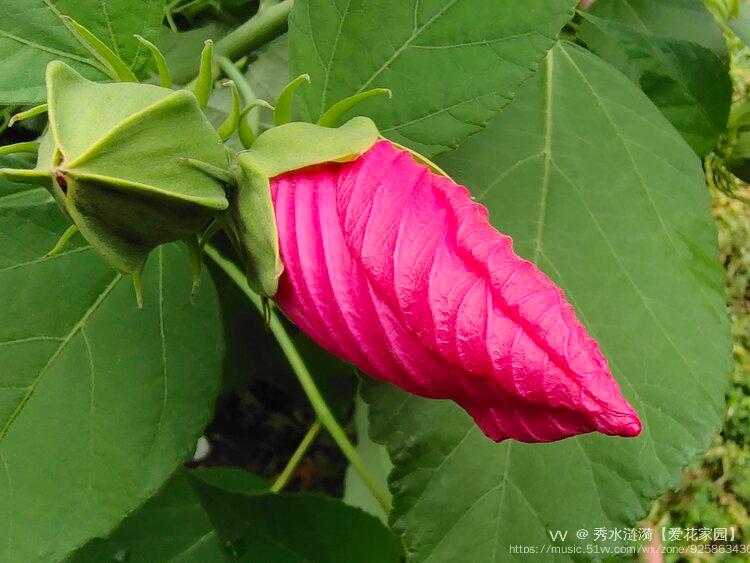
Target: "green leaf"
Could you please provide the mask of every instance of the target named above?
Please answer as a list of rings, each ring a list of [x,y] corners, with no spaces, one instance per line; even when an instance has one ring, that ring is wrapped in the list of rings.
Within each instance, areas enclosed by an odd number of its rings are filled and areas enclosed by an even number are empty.
[[[162,246],[150,257],[143,277],[144,309],[137,309],[130,278],[122,278],[76,236],[67,249],[51,259],[43,257],[68,225],[49,195],[41,200],[41,188],[30,188],[11,199],[0,197],[0,290],[8,297],[1,302],[0,317],[7,320],[0,328],[0,560],[9,562],[58,561],[91,537],[108,533],[129,513],[151,496],[180,463],[190,456],[203,429],[211,416],[220,381],[223,341],[216,293],[209,279],[205,279],[191,304],[191,272],[187,253],[181,245]]]
[[[695,42],[713,51],[722,58],[728,58],[728,51],[725,39],[718,24],[711,13],[706,8],[702,0],[597,0],[588,12],[595,16],[627,25],[644,33],[671,39]]]
[[[402,560],[401,544],[376,518],[333,498],[318,494],[272,494],[239,496],[195,482],[194,487],[223,543],[238,560],[249,563],[259,562],[270,563],[398,563]]]
[[[264,479],[248,471],[235,467],[212,467],[208,468],[199,468],[189,471],[192,476],[201,480],[210,485],[232,493],[255,494],[268,492],[270,488],[270,484]]]
[[[137,33],[150,40],[155,39],[163,17],[163,3],[159,0],[27,0],[20,4],[15,0],[0,0],[0,104],[11,104],[41,102],[45,100],[44,71],[47,64],[53,60],[63,60],[89,79],[102,80],[109,79],[92,55],[76,38],[69,24],[63,20],[63,16],[70,16],[93,33],[105,43],[136,72],[142,68],[148,57],[148,51],[132,37]]]
[[[174,563],[222,563],[229,560],[213,526],[200,501],[194,492],[187,471],[180,468],[159,492],[136,512],[124,520],[118,529],[108,539],[94,539],[69,559],[68,563],[96,563],[122,561],[137,563],[169,562]]]
[[[161,492],[134,514],[107,540],[94,540],[72,558],[71,563],[96,563],[113,560],[116,556],[126,557],[129,563],[177,562],[216,563],[227,561],[274,563],[322,563],[349,562],[396,563],[401,561],[399,543],[376,519],[335,499],[316,494],[263,494],[258,490],[249,495],[230,490],[237,480],[258,479],[239,469],[213,468],[195,471],[179,470]],[[227,480],[228,470],[236,474]]]
[[[313,81],[303,92],[307,112],[313,121],[338,101],[353,94],[380,87],[392,89],[393,100],[376,96],[357,106],[354,113],[372,117],[385,135],[420,152],[428,157],[456,146],[459,141],[480,130],[493,115],[508,103],[521,83],[529,77],[541,56],[551,46],[561,27],[570,19],[577,0],[526,0],[521,9],[515,0],[447,0],[394,2],[390,0],[298,0],[289,19],[291,67],[297,74],[308,73]]]
[[[550,544],[549,530],[568,530],[567,543],[584,546],[591,540],[576,540],[576,530],[631,526],[646,513],[649,500],[678,484],[680,468],[705,448],[722,423],[731,356],[722,274],[717,258],[716,230],[708,211],[709,199],[698,158],[648,99],[627,78],[597,57],[573,45],[561,44],[548,53],[546,64],[518,93],[513,103],[478,134],[439,162],[460,182],[472,187],[478,200],[488,207],[494,226],[513,237],[517,253],[536,262],[561,287],[594,338],[598,340],[624,393],[641,417],[645,428],[638,438],[623,439],[591,434],[549,444],[495,443],[488,440],[461,409],[449,402],[424,400],[372,382],[367,388],[372,434],[377,441],[386,442],[395,467],[389,478],[395,501],[390,523],[403,535],[412,561],[523,561],[527,555],[509,553],[509,544]],[[550,555],[534,561],[564,560]]]
[[[641,87],[667,118],[680,132],[699,156],[703,156],[715,148],[721,135],[726,129],[732,94],[728,60],[720,57],[713,51],[693,42],[665,38],[640,31],[627,25],[583,13],[584,22],[578,35],[590,50],[620,70]]]

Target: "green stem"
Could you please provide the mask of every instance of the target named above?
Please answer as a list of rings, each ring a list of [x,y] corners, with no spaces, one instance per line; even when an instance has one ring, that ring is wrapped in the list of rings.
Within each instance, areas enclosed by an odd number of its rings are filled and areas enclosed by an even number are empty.
[[[311,445],[319,432],[321,428],[320,420],[316,419],[307,432],[293,454],[282,472],[272,485],[270,490],[274,493],[278,493],[285,488],[292,476],[296,468]]]
[[[217,53],[232,60],[236,59],[284,33],[287,26],[287,19],[293,5],[293,0],[284,0],[276,4],[265,7],[251,18],[217,42],[216,47]]]
[[[352,444],[330,410],[315,383],[303,360],[278,316],[271,311],[269,327],[287,359],[319,419],[350,463],[355,469],[377,501],[381,504],[386,513],[390,511],[390,500],[387,494],[367,470]],[[205,252],[227,275],[247,297],[259,312],[263,311],[262,299],[249,289],[244,275],[236,265],[222,256],[218,251],[210,246],[206,246]]]

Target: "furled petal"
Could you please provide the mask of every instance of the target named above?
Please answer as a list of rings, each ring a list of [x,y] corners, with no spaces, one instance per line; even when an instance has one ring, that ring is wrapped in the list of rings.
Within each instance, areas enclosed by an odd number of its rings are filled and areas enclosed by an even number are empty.
[[[514,254],[511,240],[488,224],[486,209],[473,201],[467,190],[416,162],[411,155],[382,140],[356,161],[315,166],[272,179],[272,191],[285,270],[276,298],[281,309],[317,343],[377,379],[388,381],[411,393],[431,398],[451,399],[468,411],[482,430],[494,440],[549,441],[596,430],[610,435],[635,436],[642,428],[636,413],[623,397],[595,341],[588,336],[558,287],[533,265]]]

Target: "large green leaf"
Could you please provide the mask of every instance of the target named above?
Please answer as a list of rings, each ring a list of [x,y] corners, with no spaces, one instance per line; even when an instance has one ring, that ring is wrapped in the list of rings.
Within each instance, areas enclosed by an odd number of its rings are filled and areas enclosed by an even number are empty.
[[[199,472],[179,470],[162,491],[133,515],[109,539],[93,541],[73,557],[71,563],[98,563],[103,561],[126,560],[130,563],[176,562],[215,563],[238,561],[254,563],[330,563],[355,561],[359,563],[399,563],[401,550],[398,541],[374,518],[335,499],[315,494],[264,494],[260,489],[239,493],[234,486],[238,476],[227,479],[227,470],[208,469]]]
[[[577,0],[527,0],[521,4],[514,0],[335,0],[297,0],[290,18],[290,48],[292,68],[299,73],[309,73],[313,84],[303,89],[307,112],[314,118],[344,97],[376,87],[391,88],[393,99],[382,96],[369,99],[354,111],[372,117],[384,133],[395,141],[407,144],[429,156],[456,146],[459,141],[478,131],[496,112],[507,104],[521,83],[528,78],[540,58],[549,47],[577,4]]]
[[[90,79],[107,79],[91,53],[79,42],[62,16],[70,16],[89,29],[135,70],[139,70],[146,61],[147,51],[133,37],[133,33],[154,40],[163,17],[163,2],[159,0],[23,0],[0,0],[0,104],[12,104],[44,101],[44,69],[51,60],[63,60]]]
[[[678,483],[680,468],[707,445],[723,420],[730,345],[716,238],[699,160],[650,101],[623,75],[593,55],[573,45],[562,44],[551,50],[538,74],[523,87],[512,104],[477,135],[440,161],[457,180],[471,187],[498,228],[514,237],[516,251],[537,264],[561,286],[592,335],[598,340],[623,391],[643,419],[642,436],[630,439],[586,435],[551,444],[494,443],[488,440],[461,409],[449,402],[420,399],[379,384],[368,385],[372,437],[387,444],[395,467],[389,479],[395,500],[390,522],[403,535],[412,560],[479,562],[523,560],[526,555],[508,552],[511,544],[538,546],[550,543],[549,530],[568,530],[567,541],[584,547],[593,540],[576,540],[576,531],[631,526],[646,513],[648,501]],[[540,556],[535,560],[552,560],[554,555]]]
[[[620,22],[584,14],[584,21],[578,35],[590,50],[619,69],[637,83],[685,138],[700,157],[716,148],[720,135],[725,132],[732,94],[728,60],[719,56],[713,51],[694,42],[663,37],[644,32]],[[599,0],[605,5],[608,0]]]
[[[123,517],[152,495],[180,462],[188,458],[211,415],[220,382],[223,351],[222,334],[216,293],[207,275],[192,303],[188,254],[178,245],[162,247],[150,257],[144,276],[144,309],[137,309],[131,279],[121,277],[78,239],[73,245],[53,258],[43,258],[66,225],[59,210],[42,189],[13,193],[0,182],[0,289],[5,296],[0,307],[0,440],[0,560],[10,562],[57,561],[91,537],[108,533]]]

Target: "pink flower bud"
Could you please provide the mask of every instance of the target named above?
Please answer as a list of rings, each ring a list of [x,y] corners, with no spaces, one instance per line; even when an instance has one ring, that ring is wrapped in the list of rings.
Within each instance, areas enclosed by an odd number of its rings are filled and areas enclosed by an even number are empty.
[[[637,436],[642,428],[636,413],[623,397],[595,340],[589,337],[560,290],[538,268],[514,254],[511,239],[490,226],[486,209],[472,200],[468,190],[415,161],[411,155],[382,140],[354,162],[325,164],[285,174],[271,181],[284,270],[276,300],[284,313],[322,347],[355,365],[365,373],[423,397],[453,400],[466,410],[486,435],[497,441],[512,438],[527,442],[545,442],[593,431],[622,436]]]

